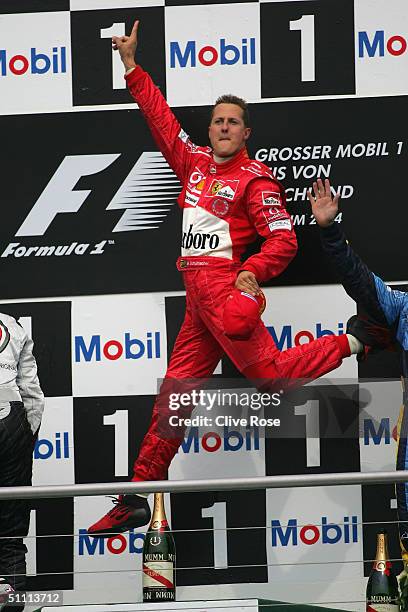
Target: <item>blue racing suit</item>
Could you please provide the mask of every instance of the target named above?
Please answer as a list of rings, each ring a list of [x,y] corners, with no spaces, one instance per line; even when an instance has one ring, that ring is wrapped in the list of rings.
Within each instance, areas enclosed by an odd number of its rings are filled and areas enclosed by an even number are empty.
[[[397,470],[408,470],[408,447],[407,443],[408,435],[408,292],[395,290],[388,286],[368,268],[347,242],[344,234],[336,222],[327,228],[321,228],[321,236],[323,248],[339,276],[340,280],[349,296],[371,317],[380,324],[391,328],[396,340],[402,348],[401,355],[401,374],[403,389],[403,403],[398,424]],[[408,563],[408,483],[401,483],[396,486],[400,541],[404,563]]]

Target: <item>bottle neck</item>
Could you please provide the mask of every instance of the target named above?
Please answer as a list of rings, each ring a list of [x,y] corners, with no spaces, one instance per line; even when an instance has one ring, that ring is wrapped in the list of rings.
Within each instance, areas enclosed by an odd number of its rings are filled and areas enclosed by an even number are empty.
[[[390,565],[389,558],[387,536],[385,533],[379,533],[377,536],[377,546],[376,555],[373,567],[376,571],[386,572]]]
[[[150,528],[156,530],[160,530],[164,529],[169,526],[166,518],[164,502],[164,497],[163,493],[154,493],[154,505],[151,522],[150,524]]]

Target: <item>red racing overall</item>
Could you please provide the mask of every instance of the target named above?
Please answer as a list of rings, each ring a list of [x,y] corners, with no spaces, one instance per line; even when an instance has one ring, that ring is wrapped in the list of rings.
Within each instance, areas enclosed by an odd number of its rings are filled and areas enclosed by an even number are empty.
[[[182,129],[162,95],[147,73],[138,66],[126,77],[130,91],[145,117],[157,145],[183,186],[178,202],[183,211],[183,232],[181,256],[177,262],[178,268],[183,274],[187,302],[185,318],[177,338],[161,390],[156,400],[151,423],[134,466],[134,481],[166,479],[168,467],[184,436],[184,427],[169,429],[169,394],[178,380],[209,378],[225,352],[241,373],[251,379],[310,379],[319,377],[339,366],[343,358],[351,354],[346,336],[324,336],[308,344],[279,352],[261,319],[249,340],[231,340],[225,336],[223,326],[223,309],[240,269],[252,271],[259,283],[279,275],[295,256],[297,248],[296,238],[290,217],[285,208],[285,195],[283,187],[271,174],[266,166],[249,158],[244,147],[232,159],[220,164],[215,163],[211,148],[194,145]],[[260,252],[247,259],[243,268],[240,257],[247,245],[255,240],[258,234],[265,238]]]

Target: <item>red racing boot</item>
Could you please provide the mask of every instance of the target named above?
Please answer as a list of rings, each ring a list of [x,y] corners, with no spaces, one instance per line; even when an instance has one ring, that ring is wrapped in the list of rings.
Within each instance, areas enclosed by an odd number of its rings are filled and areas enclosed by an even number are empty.
[[[133,528],[137,528],[150,523],[151,515],[150,507],[146,498],[136,495],[121,495],[117,498],[113,498],[114,507],[98,521],[87,529],[88,534],[95,536],[108,537],[114,534],[125,532]]]

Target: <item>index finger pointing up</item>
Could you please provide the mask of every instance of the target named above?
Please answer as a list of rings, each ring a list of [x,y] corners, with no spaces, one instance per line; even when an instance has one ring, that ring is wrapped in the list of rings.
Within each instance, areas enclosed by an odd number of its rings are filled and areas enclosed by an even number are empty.
[[[130,38],[134,39],[136,42],[137,38],[137,33],[139,24],[139,20],[136,20],[133,25],[131,33]]]

